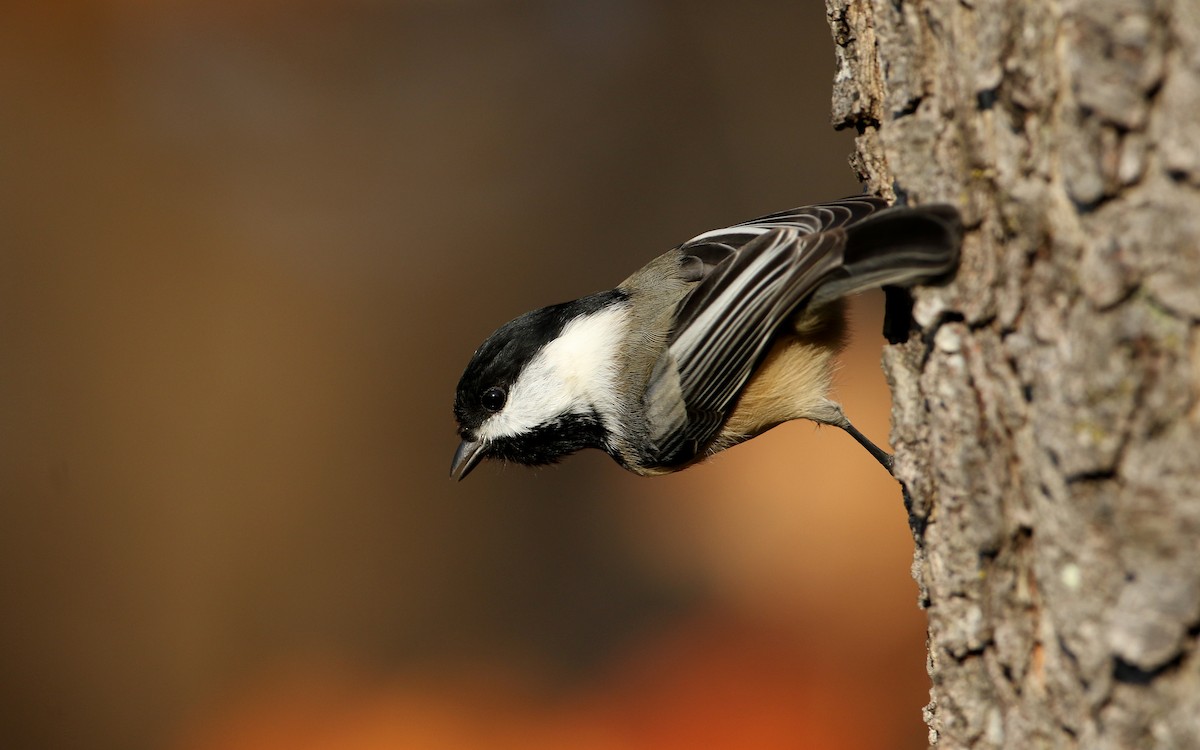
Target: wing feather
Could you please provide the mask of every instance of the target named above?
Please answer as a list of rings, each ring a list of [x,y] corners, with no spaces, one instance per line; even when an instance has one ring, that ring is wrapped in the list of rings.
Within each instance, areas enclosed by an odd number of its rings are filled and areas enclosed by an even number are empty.
[[[822,303],[881,284],[908,286],[939,277],[955,267],[961,235],[958,212],[948,206],[890,209],[881,197],[861,196],[776,213],[696,236],[678,247],[687,281],[697,283],[679,305],[667,347],[655,364],[647,387],[645,403],[651,449],[646,457],[651,465],[680,466],[698,457],[720,429],[729,410],[779,328],[801,305]]]
[[[681,245],[679,249],[686,252],[690,249],[711,245],[725,248],[729,251],[736,251],[757,237],[773,229],[792,228],[802,235],[813,234],[854,223],[877,211],[887,207],[886,201],[876,196],[859,196],[777,212],[723,228],[709,231],[696,236]]]
[[[811,294],[831,271],[840,266],[846,233],[838,228],[820,233],[802,233],[791,225],[769,229],[735,251],[735,255],[717,267],[683,303],[667,348],[656,367],[647,392],[648,403],[660,399],[682,399],[685,409],[647,409],[651,413],[671,416],[650,427],[658,461],[668,464],[689,459],[718,432],[730,401],[736,398],[760,356],[764,353],[776,329],[805,297]]]

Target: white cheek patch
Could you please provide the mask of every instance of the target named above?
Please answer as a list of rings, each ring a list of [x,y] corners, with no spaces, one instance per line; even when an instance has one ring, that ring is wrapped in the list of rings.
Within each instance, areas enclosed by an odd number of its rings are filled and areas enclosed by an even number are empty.
[[[483,422],[478,431],[479,438],[485,441],[508,436],[520,435],[569,413],[586,413],[597,407],[600,412],[611,411],[613,388],[617,374],[617,352],[626,328],[627,311],[625,305],[616,305],[573,320],[566,325],[558,338],[551,342],[527,365],[509,391],[505,409]]]

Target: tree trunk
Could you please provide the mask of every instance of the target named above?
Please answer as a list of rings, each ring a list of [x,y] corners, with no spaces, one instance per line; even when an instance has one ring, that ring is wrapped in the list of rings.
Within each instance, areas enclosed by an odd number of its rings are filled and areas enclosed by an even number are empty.
[[[898,478],[908,490],[916,550],[913,570],[928,617],[928,667],[933,682],[926,717],[932,743],[945,748],[1200,748],[1200,204],[1200,2],[1194,0],[827,0],[838,60],[834,99],[834,124],[859,130],[854,165],[871,188],[916,203],[948,201],[961,207],[969,231],[955,282],[916,293],[914,335],[884,355],[894,397],[892,440]]]

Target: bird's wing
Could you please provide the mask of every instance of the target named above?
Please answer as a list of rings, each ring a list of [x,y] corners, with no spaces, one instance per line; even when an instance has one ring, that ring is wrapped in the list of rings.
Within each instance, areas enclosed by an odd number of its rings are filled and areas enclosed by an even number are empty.
[[[793,227],[769,229],[734,251],[725,261],[716,265],[682,303],[668,346],[657,362],[647,390],[646,403],[655,461],[665,466],[688,461],[707,445],[721,426],[731,401],[737,396],[780,324],[840,265],[846,234],[842,228],[802,235]]]
[[[694,260],[684,264],[692,270],[692,280],[699,280],[707,276],[719,265],[757,238],[772,230],[790,228],[802,235],[815,234],[855,223],[873,213],[887,207],[886,200],[876,196],[860,196],[802,207],[767,215],[731,226],[706,232],[690,239],[677,249]]]
[[[690,279],[698,282],[680,304],[668,345],[653,370],[644,399],[654,462],[665,467],[689,462],[711,441],[779,326],[803,304],[824,302],[871,287],[919,283],[950,271],[957,261],[958,235],[957,212],[946,206],[880,211],[888,206],[881,198],[864,196],[774,214],[695,237],[679,247]]]

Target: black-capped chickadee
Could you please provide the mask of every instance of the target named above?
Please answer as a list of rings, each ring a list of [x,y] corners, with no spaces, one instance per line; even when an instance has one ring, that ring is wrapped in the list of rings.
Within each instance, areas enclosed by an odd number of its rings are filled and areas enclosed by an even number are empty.
[[[451,476],[462,480],[484,457],[534,465],[550,463],[586,447],[604,450],[626,469],[645,476],[673,472],[793,419],[803,418],[845,429],[890,471],[892,459],[850,424],[839,404],[829,398],[835,357],[845,341],[844,296],[879,286],[906,287],[939,279],[955,270],[961,235],[959,213],[952,207],[889,208],[881,197],[861,196],[781,212],[700,235],[658,257],[611,290],[526,313],[498,329],[475,352],[458,385],[454,408],[462,441],[453,459]]]

